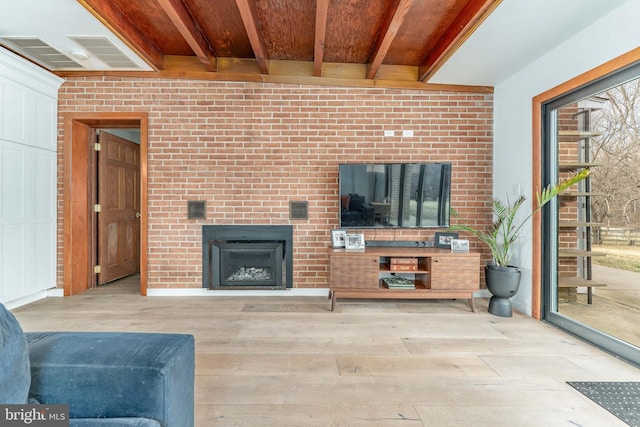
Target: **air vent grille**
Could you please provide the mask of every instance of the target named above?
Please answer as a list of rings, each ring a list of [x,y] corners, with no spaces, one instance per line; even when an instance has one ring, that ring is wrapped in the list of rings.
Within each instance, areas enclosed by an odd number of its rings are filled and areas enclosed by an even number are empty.
[[[69,36],[69,38],[79,44],[85,50],[113,68],[141,68],[106,37],[73,36]]]
[[[308,201],[290,201],[290,220],[308,220]]]
[[[26,55],[52,69],[71,68],[84,68],[83,66],[67,56],[60,51],[36,37],[3,37],[3,39],[14,46],[20,51]]]
[[[206,219],[206,201],[188,201],[188,219]]]

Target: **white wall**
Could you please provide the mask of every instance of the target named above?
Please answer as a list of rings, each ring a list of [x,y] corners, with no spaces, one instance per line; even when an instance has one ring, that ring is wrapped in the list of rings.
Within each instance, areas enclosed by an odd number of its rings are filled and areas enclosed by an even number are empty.
[[[601,18],[585,29],[567,40],[545,55],[495,86],[494,109],[494,194],[498,197],[514,197],[514,185],[520,185],[524,194],[531,200],[532,174],[532,98],[556,86],[640,46],[640,26],[637,21],[640,14],[640,1],[629,1]],[[511,264],[522,266],[523,273],[520,290],[512,301],[516,310],[531,314],[531,269],[532,265],[531,224],[522,234],[529,240],[514,257]],[[540,26],[540,31],[544,31],[544,26]]]
[[[133,142],[139,144],[141,139],[140,129],[135,129],[125,128],[119,129],[116,128],[112,129],[103,129],[104,131]]]
[[[17,301],[37,298],[44,290],[56,287],[56,202],[57,94],[62,80],[0,47],[0,301],[14,307]]]

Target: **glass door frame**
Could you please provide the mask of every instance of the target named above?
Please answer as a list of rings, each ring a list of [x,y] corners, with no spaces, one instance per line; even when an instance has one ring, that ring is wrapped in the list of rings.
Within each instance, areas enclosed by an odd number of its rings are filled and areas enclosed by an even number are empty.
[[[632,363],[640,366],[640,348],[581,323],[558,312],[557,280],[558,272],[558,204],[555,200],[542,209],[538,218],[534,223],[534,271],[538,271],[538,280],[533,281],[534,293],[538,298],[533,298],[534,304],[538,302],[537,311],[535,304],[533,308],[534,316]],[[640,59],[637,52],[633,50],[634,55],[624,60],[634,59],[612,71],[600,74],[596,72],[588,73],[573,80],[562,91],[563,85],[547,93],[554,96],[539,95],[534,100],[534,183],[543,188],[558,181],[558,168],[557,111],[562,107],[605,91],[610,88],[640,77]],[[538,124],[539,138],[536,142],[536,124]],[[538,283],[538,292],[534,292]],[[539,260],[536,265],[535,258]]]

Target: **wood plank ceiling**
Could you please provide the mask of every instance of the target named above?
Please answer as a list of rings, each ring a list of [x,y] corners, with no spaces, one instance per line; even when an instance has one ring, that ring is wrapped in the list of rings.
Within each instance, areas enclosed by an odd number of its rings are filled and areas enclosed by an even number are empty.
[[[439,68],[499,4],[500,0],[145,0],[77,0],[152,66],[156,75],[188,78],[319,83],[326,79],[327,84],[372,86],[423,87]],[[62,75],[88,74],[92,72],[58,72]]]

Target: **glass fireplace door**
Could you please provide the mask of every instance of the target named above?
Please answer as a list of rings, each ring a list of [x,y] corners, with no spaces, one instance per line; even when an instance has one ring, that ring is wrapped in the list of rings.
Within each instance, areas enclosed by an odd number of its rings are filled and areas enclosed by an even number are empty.
[[[241,242],[237,243],[216,243],[219,250],[219,262],[220,288],[268,288],[273,289],[282,287],[283,244],[279,242],[264,243],[260,242]]]

